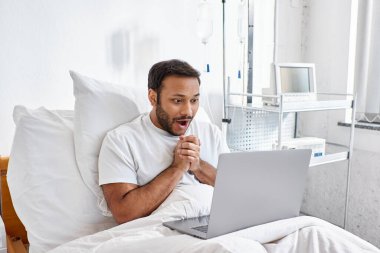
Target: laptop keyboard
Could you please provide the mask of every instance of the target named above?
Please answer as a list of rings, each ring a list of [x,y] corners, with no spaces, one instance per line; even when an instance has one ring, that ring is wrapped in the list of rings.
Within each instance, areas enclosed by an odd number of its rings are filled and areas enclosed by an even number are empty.
[[[205,233],[207,233],[208,229],[208,225],[202,225],[204,226],[193,227],[192,229]]]

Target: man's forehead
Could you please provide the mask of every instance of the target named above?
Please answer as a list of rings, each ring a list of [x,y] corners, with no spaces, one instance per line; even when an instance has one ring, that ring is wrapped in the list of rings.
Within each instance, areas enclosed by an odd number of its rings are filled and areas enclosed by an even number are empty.
[[[161,92],[163,92],[168,95],[175,96],[199,96],[199,83],[197,79],[198,78],[188,77],[182,77],[180,78],[165,78],[163,82],[162,81]]]
[[[180,76],[172,75],[174,76],[169,76],[164,78],[161,83],[163,86],[168,85],[180,85],[185,83],[199,86],[199,80],[195,77]]]

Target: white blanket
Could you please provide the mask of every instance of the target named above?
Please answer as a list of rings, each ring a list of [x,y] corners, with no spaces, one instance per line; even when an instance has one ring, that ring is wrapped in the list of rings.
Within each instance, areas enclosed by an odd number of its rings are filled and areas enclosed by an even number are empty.
[[[165,202],[150,216],[132,221],[104,231],[72,241],[50,251],[51,253],[68,252],[114,252],[160,252],[164,253],[173,252],[199,253],[226,252],[258,252],[281,253],[285,252],[332,253],[342,252],[346,253],[369,252],[380,252],[377,248],[356,236],[340,228],[322,220],[313,217],[303,216],[274,222],[249,228],[222,236],[207,240],[198,239],[194,237],[182,234],[163,226],[161,222],[176,219],[199,216],[209,214],[213,188],[205,185],[199,186],[185,186],[175,189]]]

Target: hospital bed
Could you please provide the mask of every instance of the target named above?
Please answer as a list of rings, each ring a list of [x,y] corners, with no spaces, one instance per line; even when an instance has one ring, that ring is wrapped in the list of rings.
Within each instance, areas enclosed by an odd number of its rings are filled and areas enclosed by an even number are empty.
[[[16,124],[16,130],[9,160],[2,158],[1,166],[3,186],[9,185],[10,198],[6,189],[2,190],[3,198],[3,218],[8,235],[16,241],[19,236],[24,243],[29,243],[29,252],[187,252],[361,252],[380,252],[376,247],[354,235],[332,224],[314,217],[302,216],[252,227],[208,240],[203,240],[179,233],[163,226],[162,222],[176,219],[193,217],[209,214],[213,188],[207,185],[187,186],[177,187],[159,208],[150,215],[118,226],[111,217],[100,188],[97,184],[97,158],[102,140],[106,132],[148,110],[149,106],[143,103],[146,96],[130,87],[125,88],[92,79],[71,71],[74,83],[75,111],[59,110],[49,110],[45,108],[29,109],[23,106],[16,106],[14,110],[14,120]],[[195,120],[209,120],[206,113],[201,109]]]

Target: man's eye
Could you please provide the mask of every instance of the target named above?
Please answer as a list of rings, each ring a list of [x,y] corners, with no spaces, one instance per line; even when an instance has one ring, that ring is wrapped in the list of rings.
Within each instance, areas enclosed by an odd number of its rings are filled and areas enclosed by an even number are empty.
[[[177,104],[181,102],[181,99],[173,99],[173,102]]]
[[[199,99],[197,97],[196,99],[192,99],[191,102],[192,103],[197,103]]]

